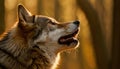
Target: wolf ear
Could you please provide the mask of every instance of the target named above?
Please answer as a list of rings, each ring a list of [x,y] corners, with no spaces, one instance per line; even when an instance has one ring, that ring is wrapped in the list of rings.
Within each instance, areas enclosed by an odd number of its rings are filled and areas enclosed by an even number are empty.
[[[26,22],[29,18],[31,15],[31,13],[25,8],[21,5],[18,5],[18,17],[20,21]]]

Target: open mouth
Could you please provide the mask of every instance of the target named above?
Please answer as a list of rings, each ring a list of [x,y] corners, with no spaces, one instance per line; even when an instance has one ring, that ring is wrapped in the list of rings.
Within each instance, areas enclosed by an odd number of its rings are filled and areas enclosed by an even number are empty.
[[[77,45],[78,41],[75,37],[77,35],[78,31],[78,28],[77,30],[70,34],[60,37],[58,41],[60,45],[61,44],[64,44],[69,46],[71,43],[76,43]]]

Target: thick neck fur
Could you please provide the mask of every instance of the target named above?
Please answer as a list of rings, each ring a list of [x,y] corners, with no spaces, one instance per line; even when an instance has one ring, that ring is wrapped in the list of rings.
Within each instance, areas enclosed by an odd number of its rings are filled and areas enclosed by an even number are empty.
[[[32,48],[32,46],[30,46],[29,42],[30,44],[30,42],[24,38],[20,36],[19,37],[20,33],[16,32],[16,31],[15,27],[14,29],[4,35],[0,40],[0,69],[2,68],[3,69],[51,69],[51,66],[52,68],[54,61],[55,63],[56,55],[52,53],[52,57],[50,53],[47,53],[46,54],[46,50],[41,50],[35,47],[36,48]],[[49,50],[47,51],[49,52]]]

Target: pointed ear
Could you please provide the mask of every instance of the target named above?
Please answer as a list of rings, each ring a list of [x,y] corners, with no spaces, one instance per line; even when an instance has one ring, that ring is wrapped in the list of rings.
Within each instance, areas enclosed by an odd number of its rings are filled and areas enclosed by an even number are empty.
[[[26,22],[31,15],[31,13],[25,8],[21,5],[18,5],[18,17],[20,21]]]

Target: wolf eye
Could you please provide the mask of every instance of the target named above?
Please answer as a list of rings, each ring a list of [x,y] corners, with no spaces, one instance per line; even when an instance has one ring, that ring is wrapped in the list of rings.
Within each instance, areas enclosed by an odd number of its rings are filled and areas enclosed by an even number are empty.
[[[56,23],[52,22],[51,23],[52,25],[56,25]]]
[[[52,22],[54,21],[48,20],[48,24],[49,23],[53,25],[56,25],[56,23]]]
[[[53,22],[49,23],[48,22],[48,27],[50,31],[51,31],[55,30],[56,26],[55,23],[51,23]]]
[[[47,23],[51,23],[52,21],[51,20],[47,20]]]

